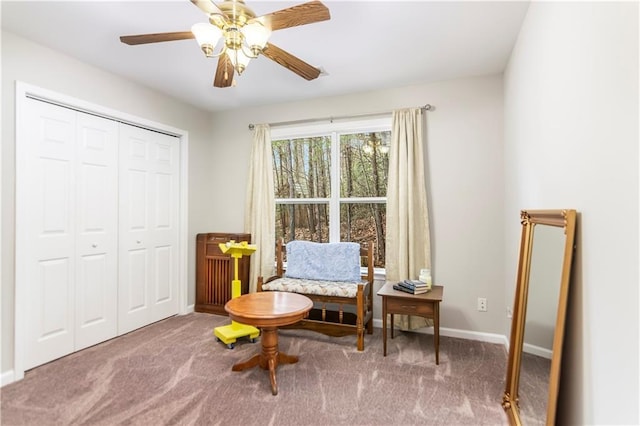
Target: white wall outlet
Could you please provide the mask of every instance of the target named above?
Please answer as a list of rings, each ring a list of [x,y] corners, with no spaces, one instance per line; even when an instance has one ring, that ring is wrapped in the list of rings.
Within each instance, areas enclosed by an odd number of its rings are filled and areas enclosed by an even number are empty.
[[[487,299],[485,298],[478,298],[477,303],[477,307],[478,311],[485,312],[487,311]]]
[[[512,312],[512,308],[511,307],[507,307],[507,318],[511,319],[513,314]]]

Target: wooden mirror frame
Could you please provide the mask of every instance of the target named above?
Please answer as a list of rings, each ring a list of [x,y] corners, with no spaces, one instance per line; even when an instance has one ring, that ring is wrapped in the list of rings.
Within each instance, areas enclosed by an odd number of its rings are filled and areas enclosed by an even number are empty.
[[[521,220],[522,228],[516,290],[513,311],[505,390],[503,397],[502,404],[511,425],[522,425],[519,408],[519,383],[524,337],[533,244],[534,229],[536,225],[544,225],[564,228],[565,240],[556,321],[552,347],[552,354],[549,381],[546,424],[551,426],[555,424],[564,334],[570,278],[574,246],[576,219],[576,210],[529,210],[521,212]]]

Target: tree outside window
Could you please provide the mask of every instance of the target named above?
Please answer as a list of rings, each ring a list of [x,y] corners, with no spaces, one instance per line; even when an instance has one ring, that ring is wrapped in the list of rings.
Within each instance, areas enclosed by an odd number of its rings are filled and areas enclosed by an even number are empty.
[[[385,246],[386,197],[388,174],[388,155],[390,139],[389,120],[361,123],[359,127],[348,128],[348,124],[291,130],[290,136],[284,131],[272,132],[272,145],[276,210],[276,238],[283,238],[287,242],[295,239],[319,242],[351,241],[361,243],[374,241],[376,245],[375,267],[384,268]]]

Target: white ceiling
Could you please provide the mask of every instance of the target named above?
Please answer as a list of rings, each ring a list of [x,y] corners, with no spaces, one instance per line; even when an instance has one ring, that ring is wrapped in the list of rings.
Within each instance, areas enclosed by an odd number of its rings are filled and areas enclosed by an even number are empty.
[[[216,111],[403,86],[461,77],[503,72],[529,3],[512,1],[485,2],[425,1],[323,1],[330,11],[331,20],[277,31],[272,34],[270,42],[314,66],[322,68],[328,74],[309,82],[263,56],[252,61],[242,76],[236,78],[237,87],[215,88],[212,83],[218,59],[206,59],[194,40],[188,40],[133,46],[122,44],[118,36],[189,30],[195,22],[206,22],[205,14],[187,0],[123,1],[1,1],[2,29],[6,30],[177,98],[205,110]],[[245,0],[258,16],[305,2]]]

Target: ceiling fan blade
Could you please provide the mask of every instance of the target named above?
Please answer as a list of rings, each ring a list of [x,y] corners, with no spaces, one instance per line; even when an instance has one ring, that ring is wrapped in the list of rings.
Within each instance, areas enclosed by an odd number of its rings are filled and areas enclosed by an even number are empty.
[[[190,0],[193,4],[197,6],[200,10],[207,14],[223,14],[219,8],[210,0]]]
[[[214,80],[214,86],[219,88],[230,87],[233,82],[234,72],[234,68],[226,52],[219,57],[218,62],[216,73]]]
[[[330,13],[328,8],[320,1],[311,1],[258,17],[254,19],[259,21],[273,31],[316,22],[324,21],[330,19]]]
[[[171,41],[180,40],[191,39],[195,38],[191,31],[186,31],[182,32],[159,33],[151,34],[134,35],[126,36],[121,36],[120,41],[126,44],[130,45],[134,45],[151,43]]]
[[[274,61],[295,73],[308,80],[312,80],[318,77],[321,71],[289,53],[270,43],[267,43],[262,52],[263,55]]]

